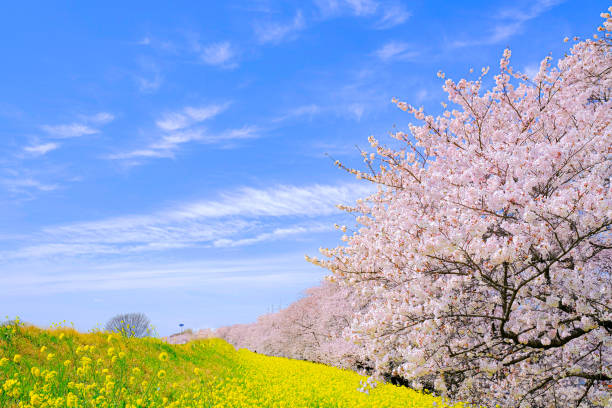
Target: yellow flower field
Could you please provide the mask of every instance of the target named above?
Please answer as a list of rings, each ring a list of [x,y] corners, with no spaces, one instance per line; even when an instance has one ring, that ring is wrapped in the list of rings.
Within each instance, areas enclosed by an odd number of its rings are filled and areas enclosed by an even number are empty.
[[[388,384],[378,386],[367,394],[357,391],[364,377],[352,372],[307,362],[259,355],[246,350],[237,350],[221,339],[202,340],[183,345],[170,345],[154,338],[136,339],[101,332],[84,334],[68,328],[46,330],[14,324],[0,327],[0,407],[127,407],[416,407],[446,406],[440,399]]]

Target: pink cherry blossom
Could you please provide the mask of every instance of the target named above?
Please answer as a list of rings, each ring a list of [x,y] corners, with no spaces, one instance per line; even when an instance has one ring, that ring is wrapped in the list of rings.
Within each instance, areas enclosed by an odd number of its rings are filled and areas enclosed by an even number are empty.
[[[611,406],[612,400],[608,384],[612,379],[612,185],[612,84],[611,17],[606,12],[602,38],[577,42],[555,66],[547,56],[532,79],[512,69],[509,50],[504,51],[492,89],[482,90],[486,68],[477,80],[444,81],[444,89],[448,93],[449,109],[436,118],[405,102],[395,101],[399,108],[413,115],[418,123],[394,135],[404,148],[391,150],[373,138],[369,140],[377,156],[363,155],[370,172],[341,167],[360,178],[380,185],[377,193],[345,210],[358,214],[359,227],[339,248],[322,250],[325,260],[310,259],[331,271],[334,280],[360,298],[364,308],[358,310],[345,332],[360,348],[363,360],[372,360],[377,377],[400,376],[417,388],[425,386],[451,398],[489,406],[530,407]]]

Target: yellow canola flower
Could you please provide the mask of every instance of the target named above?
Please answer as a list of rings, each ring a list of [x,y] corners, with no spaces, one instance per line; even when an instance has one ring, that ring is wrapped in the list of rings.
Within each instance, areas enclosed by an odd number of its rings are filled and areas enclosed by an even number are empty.
[[[157,373],[157,377],[160,379],[161,379],[165,378],[166,374],[166,371],[165,370],[161,370]]]
[[[30,372],[31,370],[31,374],[36,377],[40,376],[40,369],[38,367],[34,366],[32,366]]]
[[[5,357],[1,357],[3,358],[0,358],[0,367],[2,367],[6,365],[8,363],[9,359]]]
[[[9,379],[5,381],[2,387],[5,390],[3,391],[8,391],[19,384],[19,382],[15,379]]]
[[[53,405],[51,405],[55,408],[63,408],[66,406],[64,402],[64,398],[62,397],[58,397],[53,401]]]
[[[78,399],[75,394],[74,394],[71,392],[70,391],[66,397],[66,406],[69,408],[71,408],[76,407]]]
[[[113,382],[106,382],[105,385],[105,389],[107,393],[111,393],[115,386],[115,383]]]
[[[165,352],[161,352],[158,357],[160,361],[164,362],[168,360],[168,354]]]
[[[45,353],[45,352],[47,349],[47,347],[43,345],[42,347],[41,345],[40,352],[41,354]]]
[[[35,407],[39,406],[43,401],[42,397],[40,395],[33,392],[30,392],[30,404]]]
[[[53,353],[49,353],[46,358],[47,358],[47,361],[50,361],[54,359],[55,358],[55,354]]]
[[[52,381],[57,375],[57,372],[55,371],[50,371],[45,374],[45,381],[48,382]]]
[[[13,358],[13,362],[18,364],[19,363],[21,362],[22,358],[23,357],[19,354],[15,354]]]

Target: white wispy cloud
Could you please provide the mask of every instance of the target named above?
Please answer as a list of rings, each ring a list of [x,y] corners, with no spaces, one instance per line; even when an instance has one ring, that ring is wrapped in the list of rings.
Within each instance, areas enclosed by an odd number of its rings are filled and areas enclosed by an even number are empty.
[[[259,234],[252,237],[236,239],[220,239],[213,242],[213,247],[233,247],[250,245],[265,241],[272,241],[296,235],[308,234],[331,231],[335,229],[334,227],[329,224],[316,223],[303,226],[299,225],[283,228],[277,228],[269,232]]]
[[[372,0],[315,0],[315,3],[323,17],[330,17],[338,14],[349,13],[358,16],[372,15],[376,12],[379,6],[379,2]]]
[[[410,18],[412,14],[407,10],[403,4],[396,4],[383,8],[382,15],[376,24],[374,28],[381,29],[387,29],[395,27],[404,23]]]
[[[172,133],[167,135],[163,135],[159,140],[150,145],[150,148],[155,151],[171,151],[175,149],[180,145],[186,143],[194,141],[201,140],[203,132],[199,130],[189,130],[177,132]]]
[[[237,67],[237,62],[235,61],[236,55],[234,48],[229,41],[222,42],[211,44],[205,47],[202,51],[201,58],[203,62],[209,65],[217,66],[222,68],[231,69]]]
[[[5,186],[7,190],[13,193],[22,193],[27,192],[31,190],[35,190],[45,192],[56,190],[59,186],[56,184],[51,184],[45,183],[33,178],[29,177],[24,177],[22,178],[10,178],[0,179],[0,183]]]
[[[530,7],[512,8],[504,8],[500,10],[496,17],[502,19],[509,19],[519,21],[526,21],[532,19],[554,7],[566,1],[567,0],[536,0],[528,3]]]
[[[99,130],[93,128],[87,125],[79,123],[71,123],[73,124],[55,125],[43,125],[42,129],[46,132],[52,137],[59,138],[69,138],[80,137],[85,135],[89,135],[99,133]]]
[[[112,160],[125,160],[143,158],[170,158],[174,157],[174,152],[166,150],[157,150],[145,148],[123,152],[116,153],[105,156],[105,158]],[[132,162],[133,165],[138,164],[142,164],[139,162]]]
[[[143,93],[152,93],[158,90],[162,84],[163,80],[162,75],[158,72],[154,72],[148,77],[138,76],[135,78],[138,86],[139,91]]]
[[[34,163],[12,162],[7,166],[0,169],[0,190],[4,190],[5,196],[10,196],[12,200],[19,202],[32,200],[46,193],[60,189],[62,182],[72,182],[77,181],[75,175],[67,175],[61,167],[51,165],[46,160],[39,163]],[[39,143],[27,147],[19,154],[15,156],[20,160],[41,156],[52,150],[52,146],[45,146]],[[30,151],[26,150],[28,147]]]
[[[161,87],[164,79],[159,64],[152,60],[144,58],[139,58],[138,63],[140,68],[139,72],[134,74],[133,78],[138,88],[139,92],[147,94],[154,93]]]
[[[172,158],[181,145],[192,142],[208,144],[216,144],[244,139],[250,139],[259,137],[259,129],[254,126],[246,126],[236,129],[231,129],[218,134],[209,133],[204,128],[198,128],[182,130],[163,135],[158,139],[144,148],[114,154],[107,156],[108,159],[121,160],[143,158]],[[133,164],[141,164],[137,162]]]
[[[352,103],[345,107],[345,110],[351,115],[355,117],[357,121],[360,121],[366,109],[365,105],[361,103]]]
[[[247,125],[240,128],[232,129],[227,130],[218,134],[213,134],[205,135],[201,138],[202,142],[207,143],[214,143],[227,142],[239,140],[250,139],[254,139],[260,137],[260,128],[256,126],[251,125]]]
[[[21,247],[0,252],[0,260],[25,259],[123,254],[157,251],[195,246],[229,246],[248,245],[284,237],[302,235],[322,231],[329,227],[321,223],[300,222],[299,219],[311,219],[340,213],[336,204],[352,204],[357,199],[373,193],[372,184],[352,184],[296,186],[278,185],[263,189],[247,187],[221,193],[217,199],[192,202],[148,213],[46,227],[26,239]]]
[[[104,125],[111,122],[116,118],[113,114],[106,112],[100,112],[93,115],[85,116],[84,115],[84,119],[86,122],[98,125]]]
[[[44,155],[49,152],[58,148],[60,144],[56,143],[51,142],[47,143],[36,144],[24,147],[24,151],[29,154],[33,156],[40,156]]]
[[[156,158],[172,158],[181,145],[193,142],[208,144],[218,144],[247,139],[252,139],[260,137],[261,131],[259,127],[246,125],[242,127],[214,133],[206,130],[201,124],[207,120],[211,119],[223,112],[229,107],[231,103],[215,104],[198,107],[186,107],[179,111],[165,113],[154,122],[161,134],[153,141],[150,141],[143,147],[108,155],[106,159],[128,161],[128,165],[138,165],[143,163],[136,159]]]
[[[254,26],[255,34],[259,42],[263,44],[267,43],[276,44],[295,38],[296,33],[305,28],[305,21],[301,11],[298,11],[292,21],[285,23],[271,22],[263,23],[259,23]]]
[[[207,132],[205,129],[197,128],[178,131],[162,136],[157,140],[149,145],[145,148],[115,154],[108,156],[108,158],[118,160],[145,158],[173,158],[180,145],[192,142],[197,142],[207,144],[216,144],[246,139],[252,139],[260,137],[259,128],[255,126],[243,126],[245,127],[234,129],[230,129],[217,134]]]
[[[301,261],[304,254],[296,253],[271,257],[252,257],[244,259],[208,259],[204,261],[173,262],[161,264],[153,262],[112,262],[104,263],[79,261],[68,266],[64,264],[31,263],[5,267],[8,273],[0,275],[0,288],[11,288],[10,294],[43,294],[96,291],[156,288],[198,287],[218,285],[225,288],[229,284],[266,285],[284,283],[293,283],[314,284],[318,279],[313,274],[313,266]]]
[[[158,50],[167,52],[172,53],[176,53],[179,47],[174,42],[167,39],[163,40],[153,35],[148,34],[145,35],[139,40],[132,42],[134,45],[146,47],[150,47]]]
[[[214,117],[224,111],[229,107],[229,103],[223,104],[215,104],[198,107],[186,107],[178,112],[165,113],[161,118],[155,121],[158,128],[165,131],[174,131],[186,128]]]
[[[343,16],[352,16],[360,18],[368,18],[373,21],[372,28],[382,30],[393,28],[405,23],[412,15],[412,14],[401,1],[354,0],[315,0],[315,4],[319,10],[319,14],[322,19],[328,19]]]
[[[387,43],[373,53],[384,62],[395,60],[407,60],[415,58],[419,56],[419,52],[413,49],[410,44],[402,42],[391,41]]]
[[[455,41],[450,44],[454,47],[461,47],[486,44],[495,44],[504,41],[520,32],[526,22],[535,18],[566,0],[536,0],[531,2],[525,7],[510,7],[499,10],[493,14],[494,18],[492,27],[488,35],[482,37]]]
[[[309,104],[305,105],[298,106],[289,110],[284,114],[279,116],[272,119],[271,122],[276,123],[281,122],[292,119],[304,117],[304,116],[311,117],[320,113],[324,110],[320,105],[316,104]]]
[[[304,187],[292,186],[276,186],[266,189],[243,188],[232,192],[221,194],[221,201],[208,201],[187,205],[170,213],[171,217],[190,218],[231,216],[236,215],[256,217],[261,216],[290,216],[294,215],[309,216],[328,215],[337,211],[335,205],[339,203],[346,203],[372,192],[372,186],[360,183],[353,183],[342,185],[316,185]]]
[[[371,0],[345,0],[342,2],[349,6],[355,15],[366,15],[373,14],[379,6],[378,2]]]
[[[101,126],[107,124],[113,120],[114,120],[114,115],[106,112],[101,112],[96,114],[88,116],[82,116],[80,121],[68,124],[52,125],[44,125],[40,127],[51,137],[60,139],[69,138],[73,138],[100,133],[100,130],[93,126]]]
[[[296,116],[313,115],[321,112],[322,108],[318,105],[314,104],[308,104],[310,105],[305,105],[297,107],[289,111],[290,116]]]
[[[123,161],[127,167],[132,167],[144,164],[144,161],[135,159],[147,159],[170,158],[175,158],[175,151],[171,149],[162,150],[150,148],[143,148],[141,149],[136,149],[107,155],[105,158],[111,160],[118,160]],[[173,149],[177,149],[177,145],[173,145]]]

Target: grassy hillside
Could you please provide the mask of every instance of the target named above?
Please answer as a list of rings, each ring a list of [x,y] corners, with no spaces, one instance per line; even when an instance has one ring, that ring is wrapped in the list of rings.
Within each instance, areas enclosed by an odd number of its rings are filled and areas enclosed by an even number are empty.
[[[236,351],[232,346],[220,339],[203,340],[183,345],[169,345],[157,339],[127,339],[120,336],[101,333],[82,334],[66,327],[49,330],[14,325],[0,327],[0,407],[282,407],[431,407],[439,399],[404,388],[387,385],[377,387],[367,395],[356,390],[364,378],[352,372],[312,363],[259,355],[245,350]]]

